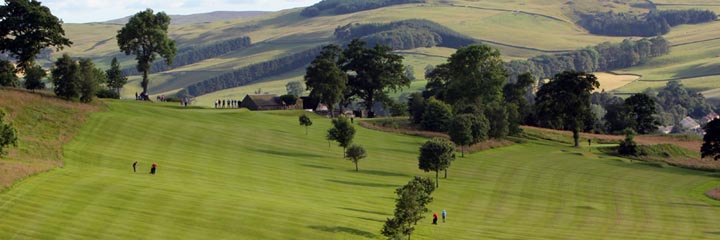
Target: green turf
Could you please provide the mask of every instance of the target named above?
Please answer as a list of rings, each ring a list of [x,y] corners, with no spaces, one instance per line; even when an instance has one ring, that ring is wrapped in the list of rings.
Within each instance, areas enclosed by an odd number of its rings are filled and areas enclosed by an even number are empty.
[[[369,157],[360,162],[361,172],[354,172],[352,163],[342,159],[341,149],[323,140],[330,120],[315,117],[308,136],[298,123],[297,112],[251,112],[239,110],[183,109],[170,105],[109,101],[108,111],[94,113],[72,142],[64,148],[66,166],[22,181],[0,195],[0,239],[351,239],[382,238],[379,233],[383,221],[392,215],[394,190],[415,175],[432,176],[417,169],[417,154],[423,138],[387,134],[359,128],[356,141],[366,147]],[[575,149],[554,142],[531,140],[524,144],[471,154],[454,162],[447,180],[442,179],[430,209],[436,212],[448,209],[448,223],[432,226],[427,218],[419,223],[413,239],[717,239],[720,204],[706,199],[702,192],[720,184],[715,174],[672,168],[659,168]],[[159,163],[159,175],[152,176],[146,173],[151,162]],[[140,173],[132,173],[130,164],[135,160],[140,161]]]

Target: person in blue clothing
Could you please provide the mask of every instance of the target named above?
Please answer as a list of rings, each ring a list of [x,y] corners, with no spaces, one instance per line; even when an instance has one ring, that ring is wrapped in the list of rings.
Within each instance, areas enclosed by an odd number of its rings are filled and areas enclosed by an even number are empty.
[[[445,223],[447,214],[446,210],[443,210],[442,213],[442,217],[443,223]]]

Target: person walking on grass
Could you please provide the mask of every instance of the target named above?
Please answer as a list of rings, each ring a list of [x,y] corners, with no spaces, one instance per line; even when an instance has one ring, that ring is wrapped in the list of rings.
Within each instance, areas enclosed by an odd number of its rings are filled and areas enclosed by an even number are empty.
[[[433,220],[432,224],[437,225],[438,216],[437,213],[434,213],[433,216]]]
[[[138,161],[134,161],[134,162],[132,165],[134,174],[136,171],[136,167],[138,163]]]
[[[442,213],[442,217],[443,223],[445,223],[447,214],[446,210],[443,210]]]
[[[150,173],[154,175],[156,174],[156,170],[158,165],[156,164],[158,163],[153,163],[151,167],[151,169]]]

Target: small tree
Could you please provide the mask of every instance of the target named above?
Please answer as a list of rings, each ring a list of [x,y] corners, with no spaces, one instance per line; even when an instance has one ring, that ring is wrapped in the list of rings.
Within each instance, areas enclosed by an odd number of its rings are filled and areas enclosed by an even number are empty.
[[[705,133],[703,140],[703,144],[701,148],[701,154],[702,158],[711,157],[715,160],[720,159],[720,119],[714,119],[707,124],[704,129]]]
[[[414,72],[414,67],[411,65],[405,65],[404,72],[405,77],[409,79],[411,81],[415,81],[416,79]]]
[[[7,154],[6,148],[9,146],[13,146],[17,147],[17,133],[14,127],[9,123],[4,123],[5,112],[0,111],[0,156],[3,156]]]
[[[297,96],[291,94],[288,94],[280,96],[280,100],[287,106],[292,106],[296,105],[298,98]]]
[[[622,155],[631,156],[637,156],[638,154],[638,149],[637,144],[634,140],[634,136],[635,132],[634,131],[630,129],[626,129],[626,136],[624,140],[619,144],[618,153]]]
[[[39,66],[35,65],[33,65],[26,70],[25,77],[24,87],[29,90],[44,89],[45,87],[45,83],[41,80],[47,76],[47,74],[43,68]]]
[[[455,147],[453,143],[448,140],[440,138],[435,138],[429,141],[428,141],[420,148],[419,163],[419,168],[425,172],[434,171],[436,172],[436,187],[439,187],[439,171],[445,170],[449,167],[451,162],[455,157],[454,153]]]
[[[394,213],[394,217],[387,219],[381,233],[390,239],[399,239],[403,236],[407,236],[409,240],[414,230],[414,225],[424,218],[424,214],[428,212],[427,205],[433,201],[431,195],[435,188],[431,179],[427,178],[416,177],[407,184],[399,188],[395,191],[398,196],[396,200],[396,207]]]
[[[118,95],[120,94],[120,90],[127,82],[127,78],[123,73],[118,62],[116,57],[114,57],[111,63],[111,68],[106,71],[107,79],[108,79],[107,83],[107,87],[110,89],[115,90]]]
[[[308,127],[312,125],[313,123],[311,119],[305,114],[304,114],[299,117],[300,126],[301,125],[306,127],[306,136],[308,133]]]
[[[82,59],[79,64],[80,78],[79,80],[80,98],[81,101],[87,103],[92,101],[99,87],[99,84],[106,81],[107,79],[105,72],[95,67],[94,63],[89,59]]]
[[[341,116],[332,120],[333,128],[329,129],[327,134],[326,139],[329,140],[337,141],[342,148],[343,146],[343,151],[344,155],[347,147],[351,144],[354,137],[355,131],[354,127],[351,123],[349,119],[343,116]]]
[[[449,127],[448,134],[450,137],[452,142],[456,144],[461,146],[461,156],[464,157],[464,146],[469,145],[473,143],[472,126],[472,115],[468,114],[460,114],[455,117],[451,122]]]
[[[353,144],[353,145],[349,147],[346,151],[345,158],[351,161],[355,164],[356,170],[356,172],[359,171],[358,167],[358,163],[360,159],[367,157],[366,151],[365,150],[362,146]]]
[[[12,87],[16,87],[17,86],[18,78],[16,74],[16,70],[14,66],[11,62],[3,60],[0,60],[0,86]]]

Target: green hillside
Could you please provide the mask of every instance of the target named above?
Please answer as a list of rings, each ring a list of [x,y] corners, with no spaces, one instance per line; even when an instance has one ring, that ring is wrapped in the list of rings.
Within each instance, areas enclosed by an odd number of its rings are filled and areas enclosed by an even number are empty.
[[[274,59],[332,42],[335,28],[351,23],[381,23],[420,18],[432,21],[500,49],[505,60],[522,59],[558,51],[573,50],[607,41],[620,43],[625,37],[610,37],[589,34],[586,30],[575,24],[578,12],[627,12],[639,14],[649,11],[641,5],[648,2],[637,0],[611,1],[577,0],[571,1],[549,0],[513,1],[492,0],[484,1],[458,0],[450,1],[430,0],[425,3],[412,3],[337,15],[324,14],[316,17],[300,16],[301,8],[266,14],[251,18],[171,26],[170,33],[180,47],[193,46],[247,36],[252,38],[253,46],[210,59],[164,72],[151,75],[151,94],[172,94],[189,85],[253,64]],[[661,86],[660,82],[675,79],[691,82],[698,78],[719,75],[717,68],[717,50],[720,46],[717,35],[720,30],[720,21],[705,24],[677,26],[666,37],[673,45],[670,55],[655,59],[645,65],[622,70],[617,72],[643,75],[639,81],[617,90],[622,93],[637,92],[646,88]],[[89,24],[65,24],[68,35],[76,44],[66,51],[75,56],[90,57],[96,60],[99,66],[107,66],[112,56],[120,56],[123,66],[132,67],[134,62],[132,57],[123,56],[118,52],[114,35],[121,25],[104,23]],[[287,82],[302,79],[302,69],[289,69],[286,73],[264,79],[259,79],[250,85],[228,90],[198,99],[212,99],[220,95],[244,95],[248,89],[274,89],[270,92],[282,94],[285,90],[277,87]],[[437,64],[452,53],[453,49],[439,50],[421,48],[401,51],[422,78],[422,69],[428,64]],[[720,6],[713,1],[665,1],[654,1],[656,8],[660,10],[698,8],[720,12]],[[130,97],[139,90],[140,77],[134,75],[123,92],[123,96]],[[717,88],[713,81],[705,80],[685,84],[706,91],[711,91]],[[707,92],[710,97],[717,97],[711,92]]]
[[[330,120],[314,117],[308,136],[297,122],[297,112],[251,112],[238,110],[184,109],[172,105],[111,101],[107,111],[94,113],[73,141],[64,147],[65,167],[27,179],[0,194],[0,239],[228,239],[381,239],[379,232],[385,218],[392,216],[394,189],[416,175],[433,176],[417,169],[418,148],[425,139],[384,133],[358,128],[356,142],[366,147],[370,157],[360,162],[360,172],[355,172],[352,163],[342,159],[341,149],[323,140]],[[541,140],[530,140],[523,144],[472,154],[456,160],[434,194],[435,200],[429,207],[432,212],[448,211],[448,222],[435,226],[430,224],[430,213],[419,223],[413,239],[692,239],[717,239],[720,204],[707,199],[702,193],[720,183],[714,174],[668,167],[662,168],[567,147],[563,144]],[[159,163],[158,175],[146,174],[152,162]],[[140,172],[132,173],[131,162],[138,160]]]

